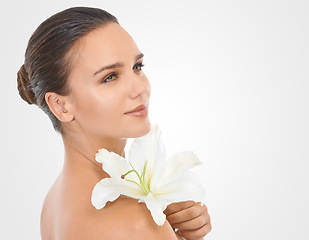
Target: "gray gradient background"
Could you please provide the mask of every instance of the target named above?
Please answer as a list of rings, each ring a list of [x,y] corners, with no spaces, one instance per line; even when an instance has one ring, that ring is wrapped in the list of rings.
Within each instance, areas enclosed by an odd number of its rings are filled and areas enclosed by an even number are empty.
[[[63,156],[63,149],[60,136],[54,132],[49,120],[41,110],[22,101],[16,91],[16,72],[22,64],[26,44],[31,34],[40,23],[52,14],[71,6],[83,5],[103,8],[117,16],[121,24],[135,39],[145,57],[145,71],[152,83],[152,98],[150,104],[150,115],[152,122],[160,124],[168,155],[184,150],[194,150],[205,164],[197,171],[203,179],[207,193],[205,202],[212,218],[213,230],[206,238],[219,240],[232,239],[244,240],[267,239],[309,239],[308,228],[309,207],[308,186],[309,155],[308,151],[309,135],[308,93],[309,87],[308,75],[309,53],[309,1],[281,1],[267,0],[253,1],[237,0],[199,1],[195,0],[185,1],[37,1],[24,1],[7,1],[1,8],[1,65],[1,115],[0,220],[0,239],[40,239],[39,221],[41,208],[45,195],[61,169]]]

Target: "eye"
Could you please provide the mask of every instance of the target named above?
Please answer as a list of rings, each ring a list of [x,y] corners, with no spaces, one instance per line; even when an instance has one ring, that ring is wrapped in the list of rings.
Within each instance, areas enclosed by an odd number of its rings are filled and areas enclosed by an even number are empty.
[[[109,75],[102,80],[102,83],[107,83],[115,80],[119,78],[118,77],[115,73],[113,73]]]
[[[135,66],[134,64],[133,71],[138,71],[143,70],[141,69],[145,66],[144,65],[143,63],[137,63]]]

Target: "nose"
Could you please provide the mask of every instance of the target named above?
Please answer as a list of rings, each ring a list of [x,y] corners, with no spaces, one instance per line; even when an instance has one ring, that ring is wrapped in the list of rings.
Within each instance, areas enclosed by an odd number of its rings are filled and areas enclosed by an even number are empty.
[[[150,84],[148,78],[143,73],[139,75],[133,72],[130,78],[130,82],[129,93],[130,98],[134,99],[138,97],[149,97],[150,93]]]

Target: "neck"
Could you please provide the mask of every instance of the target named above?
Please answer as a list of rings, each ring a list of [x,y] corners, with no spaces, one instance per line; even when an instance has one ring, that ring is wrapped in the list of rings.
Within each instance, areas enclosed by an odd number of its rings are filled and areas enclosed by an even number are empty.
[[[86,137],[81,135],[75,136],[69,135],[71,136],[62,136],[65,150],[65,164],[70,166],[74,164],[85,164],[92,167],[96,166],[100,168],[103,166],[95,160],[95,155],[99,149],[104,148],[109,151],[113,152],[125,158],[125,149],[124,151],[126,145],[127,139],[123,138],[103,138],[97,139],[93,137]]]

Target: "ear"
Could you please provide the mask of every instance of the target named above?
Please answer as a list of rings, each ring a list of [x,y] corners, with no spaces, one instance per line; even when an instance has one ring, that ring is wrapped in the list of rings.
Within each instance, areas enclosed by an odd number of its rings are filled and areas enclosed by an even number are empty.
[[[45,95],[45,100],[49,107],[49,108],[53,114],[57,117],[59,121],[64,122],[69,122],[73,120],[74,120],[74,116],[72,110],[71,112],[69,97],[67,96],[63,96],[53,92],[47,92]]]

